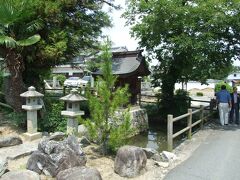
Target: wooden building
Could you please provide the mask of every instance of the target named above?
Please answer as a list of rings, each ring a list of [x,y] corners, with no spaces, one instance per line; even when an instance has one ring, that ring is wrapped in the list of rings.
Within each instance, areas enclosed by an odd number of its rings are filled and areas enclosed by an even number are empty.
[[[116,87],[121,87],[126,85],[124,84],[129,84],[129,90],[131,95],[131,99],[130,100],[131,104],[136,104],[137,100],[137,96],[140,92],[141,90],[141,78],[138,77],[141,77],[146,76],[150,74],[150,72],[146,63],[145,59],[142,55],[142,50],[137,50],[135,51],[114,52],[113,51],[112,64],[112,72],[113,74],[118,76],[117,82],[116,83]],[[102,74],[101,69],[93,73],[94,76],[100,75]]]

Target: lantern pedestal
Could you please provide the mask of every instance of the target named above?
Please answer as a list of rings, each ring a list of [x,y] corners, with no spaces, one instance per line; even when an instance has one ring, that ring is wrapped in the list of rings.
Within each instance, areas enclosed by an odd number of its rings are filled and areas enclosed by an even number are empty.
[[[71,112],[73,111],[61,111],[61,115],[65,116],[66,118],[67,116],[67,134],[76,135],[77,135],[78,131],[78,122],[77,117],[85,114],[84,113],[83,111]]]
[[[26,133],[23,134],[24,139],[27,141],[32,141],[38,139],[40,139],[42,137],[42,133],[41,132],[31,133],[26,132]]]

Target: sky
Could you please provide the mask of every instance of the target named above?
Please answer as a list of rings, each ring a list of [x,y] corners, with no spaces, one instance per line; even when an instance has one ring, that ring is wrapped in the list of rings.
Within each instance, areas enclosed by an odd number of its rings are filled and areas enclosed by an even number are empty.
[[[124,11],[125,5],[125,0],[115,0],[115,4],[120,5],[121,5],[122,9],[120,10],[112,10],[112,12],[110,14],[112,21],[113,26],[112,28],[108,28],[103,30],[103,34],[109,36],[111,40],[113,43],[113,47],[126,46],[128,50],[136,50],[138,46],[137,40],[136,40],[130,36],[130,28],[125,26],[125,19],[123,18],[121,18],[121,16]],[[108,11],[108,7],[106,5],[103,10]]]

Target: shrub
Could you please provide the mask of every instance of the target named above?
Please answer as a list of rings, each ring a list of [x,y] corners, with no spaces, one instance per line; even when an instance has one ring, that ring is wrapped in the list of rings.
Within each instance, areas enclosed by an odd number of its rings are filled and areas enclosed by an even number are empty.
[[[174,97],[174,109],[173,113],[175,117],[176,116],[181,115],[186,113],[189,107],[189,98],[190,100],[189,93],[186,91],[181,89],[177,89],[179,90],[176,90]]]
[[[197,91],[196,96],[203,96],[203,93],[202,92],[198,92]]]
[[[2,91],[3,81],[4,75],[3,77],[3,73],[0,69],[0,93]]]
[[[129,100],[128,89],[127,87],[121,88],[114,88],[117,77],[112,74],[111,67],[111,56],[109,52],[109,47],[105,46],[102,56],[104,62],[102,65],[102,70],[103,74],[101,78],[100,76],[97,81],[98,86],[96,90],[97,92],[97,96],[93,96],[89,91],[87,97],[88,98],[90,113],[90,119],[84,120],[80,120],[85,124],[88,129],[90,136],[92,140],[100,144],[102,148],[102,153],[105,154],[111,152],[115,152],[119,146],[124,144],[124,139],[126,139],[130,133],[130,124],[129,119],[127,115],[122,116],[121,113],[117,115],[116,112],[119,108],[124,106]],[[128,114],[128,110],[126,113]]]
[[[59,102],[59,100],[57,100],[49,98],[45,98],[45,107],[47,110],[47,112],[44,112],[43,118],[37,122],[39,122],[39,127],[40,131],[54,132],[59,131],[65,132],[67,127],[67,120],[61,114],[61,112],[64,108],[64,102]]]
[[[18,127],[23,128],[21,129],[26,129],[27,123],[27,117],[25,112],[20,113],[12,112],[7,115],[7,119],[12,123]]]
[[[232,93],[233,91],[232,87],[227,83],[226,83],[222,81],[223,82],[220,82],[216,84],[214,89],[216,94],[218,92],[221,90],[221,86],[224,85],[225,85],[228,92]]]
[[[57,75],[57,79],[59,82],[62,87],[64,83],[64,82],[66,79],[67,78],[63,75]]]

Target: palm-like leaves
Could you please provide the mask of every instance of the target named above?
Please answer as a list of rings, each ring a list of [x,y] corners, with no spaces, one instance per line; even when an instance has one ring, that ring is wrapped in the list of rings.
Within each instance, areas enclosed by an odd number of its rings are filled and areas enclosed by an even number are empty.
[[[24,11],[26,10],[27,2],[28,4],[27,0],[0,0],[0,24],[4,25],[6,27],[20,19],[22,19],[28,16],[28,12]]]
[[[17,35],[19,36],[17,37],[24,37],[20,40],[16,40],[14,35],[12,37],[12,31],[9,31],[10,25],[14,25],[14,23],[18,23],[22,21],[26,18],[31,16],[32,15],[34,11],[31,10],[30,5],[35,0],[0,0],[0,45],[4,45],[8,48],[15,48],[18,46],[28,46],[32,45],[36,43],[40,40],[40,35],[36,34],[32,35],[32,33],[38,31],[43,28],[44,24],[42,20],[36,20],[32,21],[25,26],[20,32],[21,32],[22,36]],[[26,33],[30,33],[32,36],[26,38]]]
[[[17,45],[16,41],[12,38],[8,36],[2,35],[0,35],[0,45],[4,45],[8,48],[15,48]]]
[[[26,39],[20,40],[16,42],[17,45],[22,46],[29,46],[34,44],[38,42],[41,38],[39,34],[35,34],[37,35],[34,35]]]

